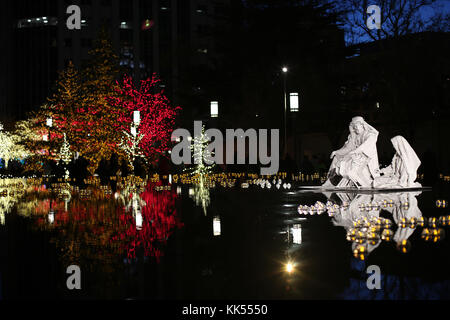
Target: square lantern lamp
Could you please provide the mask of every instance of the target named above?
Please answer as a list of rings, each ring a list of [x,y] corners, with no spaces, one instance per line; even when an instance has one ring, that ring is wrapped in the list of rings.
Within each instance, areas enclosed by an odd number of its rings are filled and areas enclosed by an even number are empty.
[[[211,101],[210,108],[211,114],[211,118],[217,118],[219,114],[218,105],[218,101]]]
[[[299,110],[299,94],[297,93],[290,93],[290,111],[293,112],[298,112]]]
[[[140,111],[134,111],[133,114],[133,121],[135,125],[139,125],[140,123]]]

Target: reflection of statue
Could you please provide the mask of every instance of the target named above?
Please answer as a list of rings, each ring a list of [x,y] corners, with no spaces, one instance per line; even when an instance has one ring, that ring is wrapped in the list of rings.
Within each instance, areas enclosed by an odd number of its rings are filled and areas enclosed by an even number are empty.
[[[377,188],[384,188],[421,187],[420,183],[415,182],[417,175],[417,170],[421,163],[421,162],[416,154],[405,138],[401,136],[395,136],[391,141],[396,151],[396,153],[393,158],[391,165],[381,170],[382,176],[375,179],[372,185]]]
[[[404,192],[402,193],[398,193],[383,195],[386,199],[386,197],[390,198],[393,202],[393,206],[385,208],[385,210],[389,211],[392,215],[395,223],[398,225],[402,220],[409,221],[413,218],[417,219],[422,217],[422,213],[418,206],[418,201],[416,197],[422,193],[420,192]],[[416,228],[398,228],[394,236],[393,240],[398,243],[409,238],[414,232]]]
[[[392,214],[392,217],[396,225],[400,226],[403,221],[410,222],[412,218],[418,219],[423,216],[418,206],[417,196],[422,192],[405,192],[401,193],[360,194],[354,196],[347,193],[335,193],[342,203],[347,202],[349,206],[342,206],[333,216],[332,221],[335,226],[340,226],[345,228],[348,236],[350,233],[352,240],[352,251],[361,246],[365,246],[364,255],[369,254],[380,245],[382,237],[378,233],[382,233],[382,228],[388,228],[386,224],[380,216],[381,211],[384,210]],[[398,244],[406,240],[414,233],[415,227],[398,227],[393,239]],[[330,200],[333,195],[325,194]],[[374,235],[374,230],[378,231]],[[352,238],[355,234],[355,239]]]
[[[378,131],[364,121],[363,117],[354,117],[349,127],[350,133],[344,146],[330,155],[333,160],[328,173],[328,179],[323,187],[334,187],[330,180],[337,176],[342,178],[337,186],[340,187],[371,187],[374,178],[379,176],[379,168],[376,144],[378,136]]]

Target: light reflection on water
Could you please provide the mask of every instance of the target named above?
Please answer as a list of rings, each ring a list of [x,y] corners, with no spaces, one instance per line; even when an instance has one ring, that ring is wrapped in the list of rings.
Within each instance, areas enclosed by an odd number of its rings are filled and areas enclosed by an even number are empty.
[[[62,184],[53,186],[18,184],[14,187],[9,186],[7,196],[0,197],[2,224],[0,233],[9,234],[9,240],[20,242],[22,238],[33,239],[45,235],[37,252],[25,252],[25,256],[42,258],[42,264],[59,262],[53,270],[63,269],[70,264],[79,264],[91,282],[104,290],[89,290],[89,297],[203,298],[222,299],[232,298],[291,299],[314,298],[387,299],[449,297],[450,292],[447,272],[449,265],[448,242],[444,234],[435,242],[432,233],[428,239],[422,235],[424,229],[446,229],[446,220],[429,221],[430,217],[448,214],[445,208],[434,208],[435,198],[428,193],[348,194],[341,193],[333,194],[297,193],[292,191],[251,189],[213,189],[194,186],[189,193],[189,188],[149,183],[144,185],[131,183],[106,186],[91,185],[83,189]],[[329,216],[325,211],[320,215],[299,215],[296,210],[299,204],[315,204],[318,200],[325,204],[329,200],[340,207]],[[375,292],[369,291],[364,284],[367,278],[365,271],[370,264],[379,264],[383,274],[383,290]],[[17,268],[19,252],[8,249],[6,254],[11,256],[9,268]],[[54,276],[49,275],[64,284],[65,274]],[[63,288],[58,288],[56,296],[67,296]],[[29,240],[24,240],[23,248],[33,247]],[[53,250],[56,256],[48,258],[45,253]],[[54,294],[51,287],[42,294]],[[355,252],[362,245],[364,252]],[[4,250],[0,247],[0,256],[4,256]],[[95,287],[88,282],[84,287]],[[396,247],[404,241],[405,247]],[[27,227],[20,226],[25,220]],[[392,230],[389,235],[383,230]]]
[[[412,192],[366,193],[322,193],[327,199],[326,203],[318,201],[313,205],[299,205],[298,212],[302,216],[328,214],[334,226],[343,227],[346,231],[346,239],[352,243],[352,248],[355,258],[363,260],[383,242],[394,242],[401,253],[408,253],[412,246],[408,239],[417,229],[422,228],[422,239],[426,241],[439,242],[445,238],[445,232],[443,228],[450,225],[450,215],[446,216],[425,218],[419,208],[417,197],[423,192],[419,191]]]

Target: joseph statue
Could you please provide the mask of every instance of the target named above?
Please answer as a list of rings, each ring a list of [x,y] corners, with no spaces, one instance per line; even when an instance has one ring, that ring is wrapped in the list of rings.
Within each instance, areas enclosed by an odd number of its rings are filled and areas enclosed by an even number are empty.
[[[376,143],[378,138],[378,131],[367,123],[362,117],[354,117],[349,126],[350,133],[344,146],[340,149],[332,152],[331,156],[332,162],[328,174],[328,178],[323,187],[365,187],[370,188],[375,178],[380,177]],[[341,178],[339,182],[335,182],[339,177]]]

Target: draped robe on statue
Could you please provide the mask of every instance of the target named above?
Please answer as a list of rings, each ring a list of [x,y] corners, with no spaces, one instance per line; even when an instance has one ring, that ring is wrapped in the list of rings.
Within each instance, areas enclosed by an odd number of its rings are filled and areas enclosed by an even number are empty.
[[[323,185],[324,187],[335,186],[329,181],[338,175],[342,178],[337,186],[340,187],[372,187],[373,179],[379,176],[379,167],[376,143],[378,138],[378,131],[364,121],[363,117],[354,117],[350,125],[350,134],[345,144],[341,149],[337,150],[329,170],[327,182]],[[363,132],[357,134],[353,126],[356,122],[363,126]]]
[[[406,139],[401,136],[395,136],[391,141],[396,151],[396,153],[393,158],[391,165],[381,170],[384,175],[375,179],[372,185],[376,188],[412,188],[421,187],[420,183],[415,182],[417,175],[417,170],[422,163]]]

